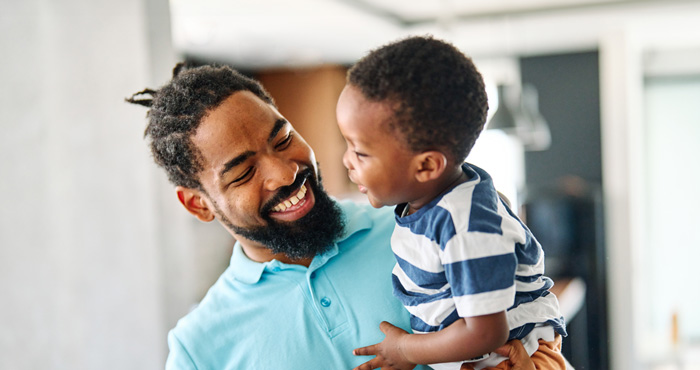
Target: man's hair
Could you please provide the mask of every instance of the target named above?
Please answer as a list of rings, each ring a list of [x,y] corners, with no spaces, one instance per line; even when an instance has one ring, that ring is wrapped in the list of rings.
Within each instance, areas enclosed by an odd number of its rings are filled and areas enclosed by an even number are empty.
[[[394,117],[387,122],[389,130],[399,133],[412,151],[439,150],[459,163],[466,158],[483,128],[487,116],[488,104],[483,79],[471,60],[451,44],[426,36],[413,36],[391,43],[374,50],[356,63],[348,72],[348,83],[359,89],[369,101],[388,103],[394,111]]]
[[[173,69],[173,79],[158,90],[146,89],[131,96],[125,101],[145,106],[150,108],[147,114],[149,120],[144,136],[150,137],[150,145],[155,162],[165,170],[171,183],[177,186],[203,190],[198,175],[202,167],[200,152],[192,142],[191,138],[205,116],[235,92],[242,91],[250,91],[265,102],[274,106],[274,101],[265,89],[256,81],[243,75],[229,67],[208,65],[197,67],[190,67],[181,62]],[[137,98],[149,94],[151,98]]]

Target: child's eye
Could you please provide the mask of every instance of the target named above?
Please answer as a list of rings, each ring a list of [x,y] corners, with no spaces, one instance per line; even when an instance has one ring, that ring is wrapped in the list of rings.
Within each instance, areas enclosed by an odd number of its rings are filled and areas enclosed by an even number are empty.
[[[356,152],[354,152],[357,158],[360,159],[364,157],[368,157],[367,156],[366,154],[355,151]]]
[[[279,150],[283,150],[287,148],[290,144],[292,139],[292,133],[290,132],[282,141],[275,146],[275,148]]]

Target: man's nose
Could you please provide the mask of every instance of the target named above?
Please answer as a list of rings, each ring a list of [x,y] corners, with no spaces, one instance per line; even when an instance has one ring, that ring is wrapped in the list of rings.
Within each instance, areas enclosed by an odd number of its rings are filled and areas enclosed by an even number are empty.
[[[266,190],[271,191],[275,191],[281,187],[290,185],[294,182],[299,171],[299,167],[298,163],[287,158],[283,158],[276,156],[270,156],[265,159],[265,164],[262,168],[265,174],[265,181],[264,185]]]

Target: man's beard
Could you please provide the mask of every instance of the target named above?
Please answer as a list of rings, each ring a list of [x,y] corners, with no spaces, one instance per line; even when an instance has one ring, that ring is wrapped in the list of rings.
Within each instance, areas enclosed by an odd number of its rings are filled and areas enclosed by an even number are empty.
[[[323,188],[319,176],[317,181],[310,168],[299,173],[294,183],[281,189],[276,196],[263,206],[261,212],[261,217],[267,222],[267,226],[242,227],[234,225],[217,209],[221,221],[236,234],[264,245],[274,253],[282,253],[293,260],[309,258],[326,251],[343,235],[345,225],[341,209],[328,195]],[[271,218],[270,214],[273,207],[299,190],[304,181],[307,181],[307,189],[313,192],[315,203],[313,208],[304,216],[296,221],[288,222],[280,222]]]

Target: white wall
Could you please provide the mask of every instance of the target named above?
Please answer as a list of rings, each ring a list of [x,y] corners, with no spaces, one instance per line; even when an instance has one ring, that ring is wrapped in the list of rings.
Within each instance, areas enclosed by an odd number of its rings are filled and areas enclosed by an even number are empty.
[[[648,177],[654,169],[649,164],[649,132],[645,132],[644,122],[650,118],[645,116],[644,83],[645,71],[653,55],[674,56],[673,50],[700,50],[700,10],[697,3],[687,11],[659,15],[653,19],[640,18],[621,23],[616,31],[608,33],[601,42],[601,96],[604,182],[608,260],[609,325],[613,369],[653,368],[651,363],[664,348],[658,347],[649,352],[649,337],[655,334],[650,332],[648,319],[649,301],[663,298],[649,295],[649,272],[647,263],[659,264],[644,247],[648,244],[648,222],[660,215],[651,213]],[[680,269],[677,284],[686,286],[696,280],[692,271]],[[672,58],[663,63],[679,69],[673,72],[689,73],[685,61]],[[676,207],[679,214],[684,214],[687,202],[669,202],[669,206]],[[666,336],[657,338],[659,343],[668,343],[671,336],[670,329]],[[674,176],[674,181],[690,176],[681,172]],[[693,68],[696,74],[700,71],[696,61]],[[688,164],[688,171],[692,171],[692,158]],[[685,331],[682,321],[680,330]],[[690,220],[696,224],[699,220]]]
[[[124,98],[146,86],[155,87],[167,79],[174,58],[171,50],[166,0],[89,1],[85,0],[0,0],[0,18],[0,192],[0,369],[162,369],[167,351],[165,333],[212,281],[210,268],[216,270],[225,265],[228,240],[215,232],[204,242],[214,247],[197,249],[193,230],[209,234],[210,228],[198,225],[177,205],[171,188],[152,161],[143,137],[146,109],[124,103]]]
[[[643,223],[642,263],[639,283],[644,287],[639,301],[642,335],[639,352],[643,354],[648,362],[659,362],[668,361],[676,346],[684,350],[687,358],[692,352],[697,359],[700,355],[700,317],[696,314],[700,301],[700,274],[690,272],[697,268],[696,261],[700,260],[700,234],[686,231],[694,230],[700,221],[700,196],[696,195],[700,177],[700,164],[696,162],[700,155],[700,106],[695,102],[700,102],[700,62],[692,75],[646,77],[645,83],[644,106],[644,145],[643,149],[645,165],[643,195],[647,210]],[[675,314],[677,322],[677,341],[673,337],[673,318]],[[698,362],[685,358],[685,365]]]

